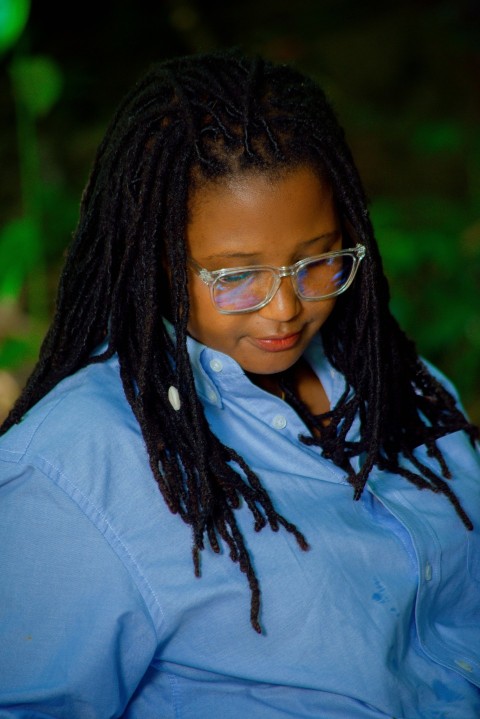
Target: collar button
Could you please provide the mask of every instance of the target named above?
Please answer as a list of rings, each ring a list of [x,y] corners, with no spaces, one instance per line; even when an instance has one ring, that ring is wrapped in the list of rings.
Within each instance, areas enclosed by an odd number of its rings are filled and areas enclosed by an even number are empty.
[[[275,415],[272,421],[272,426],[276,429],[283,429],[286,427],[287,423],[286,417],[284,415],[278,414],[279,415]]]
[[[221,361],[217,359],[212,359],[209,364],[210,364],[210,368],[215,372],[221,372],[223,368],[223,365]]]

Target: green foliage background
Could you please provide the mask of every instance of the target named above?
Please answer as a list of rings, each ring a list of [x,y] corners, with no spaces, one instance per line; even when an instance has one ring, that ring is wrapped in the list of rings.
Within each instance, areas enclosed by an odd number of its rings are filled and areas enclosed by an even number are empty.
[[[236,44],[275,59],[295,63],[321,81],[341,118],[371,200],[371,211],[391,285],[392,309],[423,354],[453,379],[473,420],[480,424],[480,5],[474,0],[430,0],[392,3],[346,0],[266,0],[262,1],[164,0],[155,5],[127,0],[111,3],[86,2],[63,8],[48,0],[0,0],[0,214],[0,414],[6,410],[31,368],[54,307],[55,290],[65,248],[76,223],[79,200],[96,147],[117,104],[124,93],[151,62],[170,56]]]

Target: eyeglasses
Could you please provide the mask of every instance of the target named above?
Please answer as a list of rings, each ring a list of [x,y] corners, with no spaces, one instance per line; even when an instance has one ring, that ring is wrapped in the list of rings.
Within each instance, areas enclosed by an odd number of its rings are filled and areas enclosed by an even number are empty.
[[[277,293],[282,277],[290,277],[297,296],[303,301],[317,301],[333,298],[344,292],[352,283],[360,263],[367,251],[363,245],[357,244],[355,248],[329,252],[301,260],[291,266],[275,267],[265,265],[230,268],[210,272],[201,266],[192,258],[188,258],[189,264],[204,283],[209,286],[213,304],[221,314],[238,314],[259,310],[270,302]]]

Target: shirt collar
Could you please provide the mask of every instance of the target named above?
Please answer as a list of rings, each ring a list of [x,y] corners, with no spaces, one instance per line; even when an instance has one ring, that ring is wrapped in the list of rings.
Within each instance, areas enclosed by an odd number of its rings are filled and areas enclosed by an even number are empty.
[[[187,335],[187,346],[197,392],[203,402],[223,408],[222,396],[226,393],[245,395],[257,390],[238,363],[230,356],[209,347]],[[332,367],[325,355],[321,337],[319,332],[311,341],[305,353],[306,358],[310,365],[319,377],[332,407],[336,404],[345,387],[345,381],[341,374]],[[175,341],[175,329],[171,322],[164,318],[164,324],[171,339]]]

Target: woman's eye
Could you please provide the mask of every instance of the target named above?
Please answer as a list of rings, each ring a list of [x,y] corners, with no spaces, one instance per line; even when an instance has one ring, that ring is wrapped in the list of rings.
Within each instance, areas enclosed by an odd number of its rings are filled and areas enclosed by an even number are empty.
[[[220,281],[224,284],[229,284],[229,285],[241,283],[247,281],[253,277],[254,273],[248,271],[244,271],[223,276]]]

